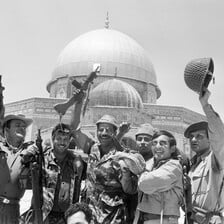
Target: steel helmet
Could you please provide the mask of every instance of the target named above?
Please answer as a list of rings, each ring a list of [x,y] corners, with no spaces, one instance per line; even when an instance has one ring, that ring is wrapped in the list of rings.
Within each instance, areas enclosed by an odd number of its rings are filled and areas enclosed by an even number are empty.
[[[118,128],[116,120],[113,116],[109,115],[103,115],[96,123],[97,127],[100,123],[106,123],[111,124],[117,129]]]
[[[193,60],[192,60],[186,65],[184,73],[184,79],[187,86],[194,91],[200,94],[201,94],[203,90],[203,86],[207,88],[212,78],[214,70],[214,63],[212,58],[198,58]]]

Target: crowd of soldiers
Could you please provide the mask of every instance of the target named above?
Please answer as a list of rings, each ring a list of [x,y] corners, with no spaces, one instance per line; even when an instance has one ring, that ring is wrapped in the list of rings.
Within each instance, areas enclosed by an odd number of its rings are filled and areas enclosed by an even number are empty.
[[[174,135],[166,130],[157,130],[149,124],[142,124],[137,131],[135,137],[136,147],[123,145],[122,138],[128,131],[130,127],[128,123],[123,123],[119,126],[113,116],[105,115],[96,122],[97,134],[97,141],[81,132],[80,125],[80,113],[85,95],[82,91],[75,91],[76,100],[70,125],[59,122],[53,129],[51,137],[52,146],[43,149],[44,157],[41,166],[41,195],[33,196],[31,207],[24,213],[20,215],[19,202],[26,189],[36,189],[38,183],[32,175],[34,164],[39,165],[35,158],[41,154],[36,142],[25,142],[26,130],[33,120],[21,115],[8,115],[2,118],[2,139],[0,143],[0,224],[7,224],[29,223],[60,224],[66,223],[73,224],[78,223],[119,224],[177,224],[181,209],[185,214],[185,223],[211,224],[219,224],[224,223],[223,215],[224,211],[224,189],[223,185],[224,177],[224,126],[219,116],[208,102],[210,91],[206,88],[204,94],[199,97],[200,102],[208,120],[189,125],[184,134],[189,140],[191,149],[195,154],[193,158],[189,159],[178,149]],[[38,197],[40,197],[40,208],[36,205]],[[75,142],[76,146],[71,147],[71,142]],[[79,146],[84,153],[79,153]]]

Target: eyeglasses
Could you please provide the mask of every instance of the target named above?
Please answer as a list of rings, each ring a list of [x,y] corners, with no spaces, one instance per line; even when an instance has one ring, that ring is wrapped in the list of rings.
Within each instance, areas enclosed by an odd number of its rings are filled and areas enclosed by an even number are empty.
[[[138,136],[136,139],[136,141],[140,141],[144,140],[144,142],[150,142],[151,141],[151,137],[145,137],[147,136],[141,137],[143,136]]]

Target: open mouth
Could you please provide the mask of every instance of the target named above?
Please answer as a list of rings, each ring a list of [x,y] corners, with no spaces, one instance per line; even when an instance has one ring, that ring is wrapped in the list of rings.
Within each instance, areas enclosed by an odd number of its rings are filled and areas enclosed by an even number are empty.
[[[66,146],[64,145],[60,145],[59,144],[58,149],[62,150],[65,149]]]
[[[21,138],[25,137],[24,136],[24,134],[19,132],[16,132],[16,136],[20,137]]]
[[[100,136],[100,139],[104,140],[108,140],[111,139],[110,136],[106,135],[102,136]]]
[[[158,154],[162,154],[163,152],[163,150],[155,150],[155,153]]]

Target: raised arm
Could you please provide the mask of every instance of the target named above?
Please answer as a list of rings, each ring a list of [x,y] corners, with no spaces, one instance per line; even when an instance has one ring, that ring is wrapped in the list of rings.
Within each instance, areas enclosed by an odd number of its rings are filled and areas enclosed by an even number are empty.
[[[207,88],[204,95],[199,97],[199,99],[203,109],[208,121],[208,130],[210,145],[210,147],[214,154],[221,167],[224,167],[223,160],[224,162],[224,125],[219,115],[214,111],[212,107],[209,103],[208,100],[211,94],[209,90]]]

